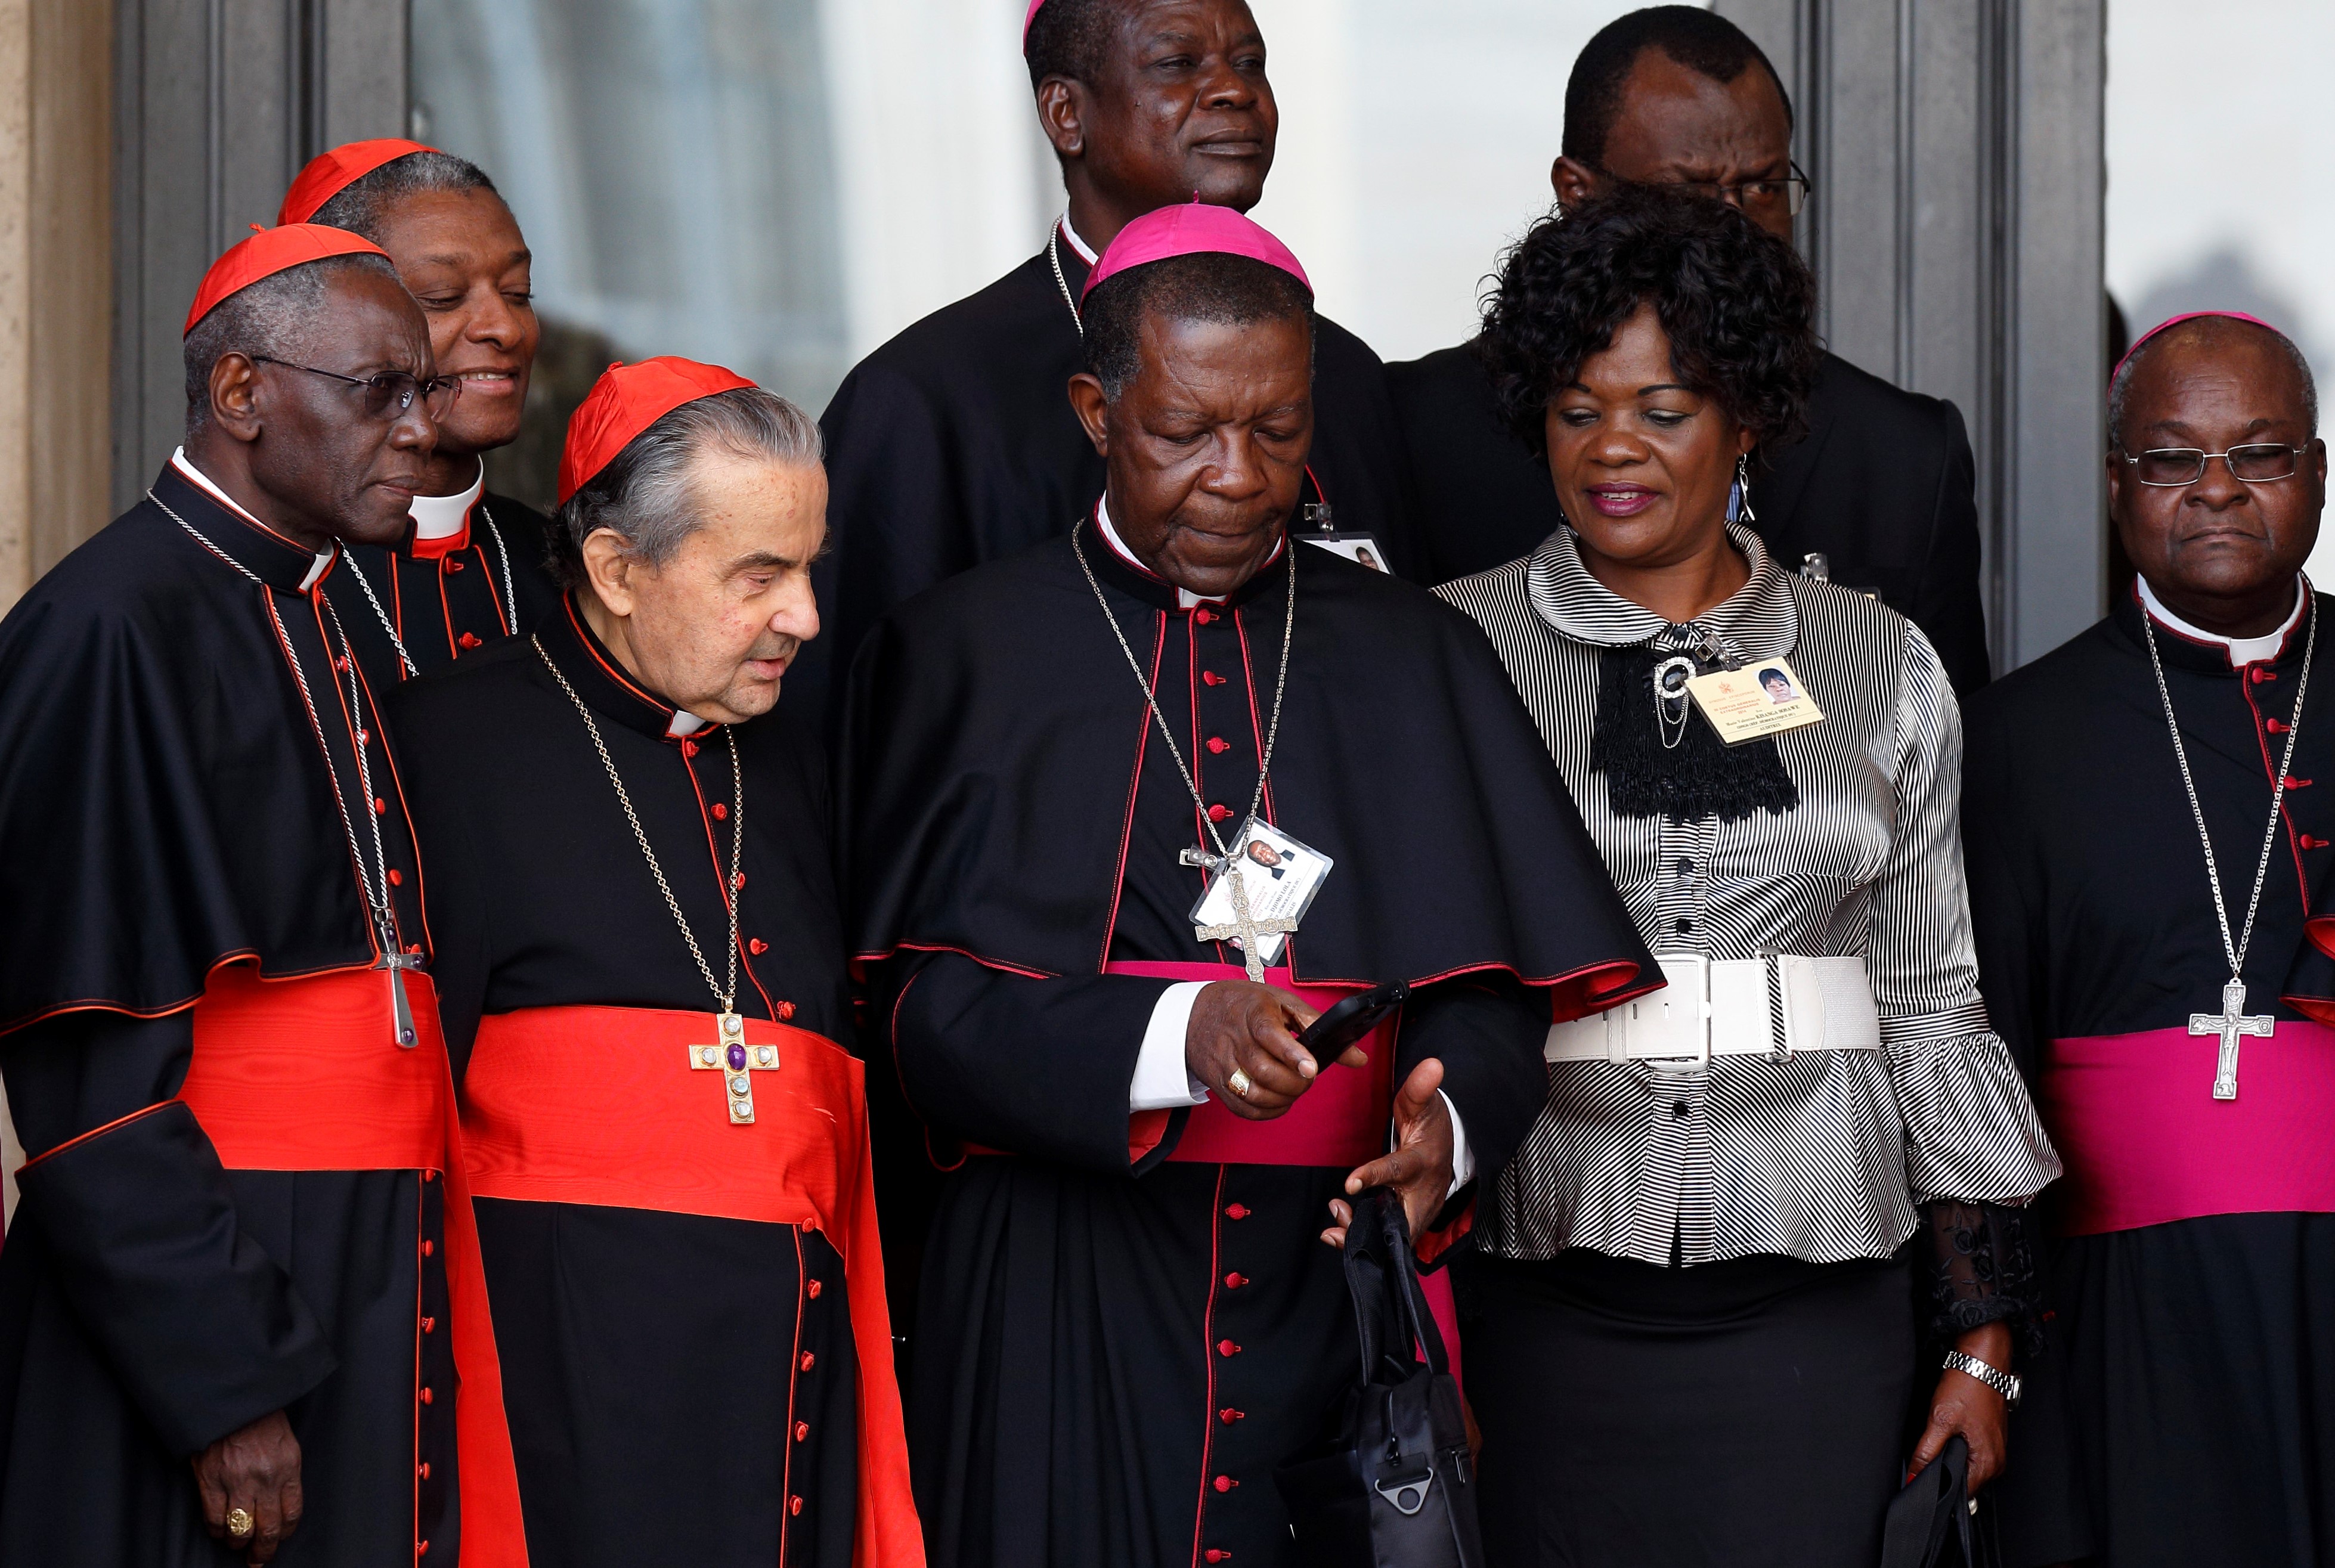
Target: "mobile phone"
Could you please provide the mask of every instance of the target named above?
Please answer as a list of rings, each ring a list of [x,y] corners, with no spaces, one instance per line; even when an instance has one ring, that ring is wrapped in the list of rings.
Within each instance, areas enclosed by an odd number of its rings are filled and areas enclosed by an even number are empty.
[[[1409,995],[1408,984],[1396,981],[1342,998],[1295,1038],[1322,1064],[1332,1062],[1347,1048],[1359,1042],[1403,1005]]]

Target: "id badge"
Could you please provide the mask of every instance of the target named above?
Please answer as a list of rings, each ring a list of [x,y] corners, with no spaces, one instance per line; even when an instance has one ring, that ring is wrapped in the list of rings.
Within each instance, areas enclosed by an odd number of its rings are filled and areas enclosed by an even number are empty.
[[[1385,563],[1384,552],[1373,535],[1367,532],[1308,531],[1296,533],[1295,537],[1347,558],[1375,571],[1387,573],[1390,570]]]
[[[1785,657],[1776,656],[1755,660],[1737,670],[1722,670],[1690,678],[1684,684],[1694,703],[1724,742],[1731,746],[1794,731],[1821,721],[1824,716]]]
[[[1245,889],[1251,923],[1286,922],[1293,930],[1303,917],[1334,863],[1332,858],[1257,818],[1230,847],[1232,859],[1224,873],[1212,878],[1206,892],[1188,915],[1197,931],[1236,926],[1239,915],[1232,896],[1230,877],[1239,876]],[[1260,932],[1256,955],[1267,965],[1276,963],[1285,944],[1284,931]],[[1224,937],[1236,947],[1245,946],[1238,935]]]

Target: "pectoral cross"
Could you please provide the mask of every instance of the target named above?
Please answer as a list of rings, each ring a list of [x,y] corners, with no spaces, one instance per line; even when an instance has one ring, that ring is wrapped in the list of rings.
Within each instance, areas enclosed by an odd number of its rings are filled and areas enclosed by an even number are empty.
[[[732,1125],[749,1125],[755,1120],[751,1072],[777,1070],[780,1065],[777,1047],[769,1044],[750,1046],[745,1042],[742,1018],[732,1011],[716,1015],[720,1041],[715,1044],[689,1046],[691,1070],[721,1071],[725,1074],[730,1121]]]
[[[2243,980],[2234,977],[2224,986],[2222,1011],[2218,1014],[2191,1014],[2188,1029],[2192,1036],[2219,1035],[2219,1048],[2213,1097],[2218,1100],[2233,1100],[2237,1096],[2237,1070],[2241,1036],[2270,1037],[2273,1034],[2274,1020],[2271,1015],[2245,1015],[2246,987]]]
[[[1197,848],[1186,848],[1180,855],[1182,864],[1202,867],[1219,876],[1228,877],[1235,920],[1228,924],[1195,926],[1196,938],[1203,943],[1237,939],[1245,956],[1247,979],[1253,982],[1262,982],[1264,973],[1259,939],[1262,935],[1294,934],[1298,923],[1285,918],[1254,919],[1247,896],[1245,877],[1234,864],[1234,856],[1213,857]]]
[[[402,972],[409,970],[420,971],[425,966],[421,955],[392,950],[384,953],[373,967],[388,973],[392,1011],[393,1040],[398,1048],[410,1050],[418,1046],[418,1032],[402,977]]]

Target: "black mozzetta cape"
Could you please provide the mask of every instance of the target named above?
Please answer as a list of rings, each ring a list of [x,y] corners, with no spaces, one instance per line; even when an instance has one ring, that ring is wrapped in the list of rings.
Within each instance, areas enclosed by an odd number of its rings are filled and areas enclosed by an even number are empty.
[[[501,1369],[533,1560],[576,1566],[650,1563],[849,1564],[853,1552],[857,1372],[842,1261],[823,1234],[794,1226],[651,1210],[483,1197],[475,1201],[489,1292],[508,1346]],[[466,657],[452,673],[408,684],[391,703],[430,884],[429,914],[450,1050],[466,1070],[481,1015],[580,1004],[712,1012],[715,1005],[644,861],[582,719],[524,635]],[[852,1037],[830,855],[824,750],[783,708],[738,730],[746,808],[737,1009],[848,1042]],[[729,746],[717,726],[683,741],[668,731],[676,712],[631,682],[565,599],[545,618],[538,635],[594,716],[672,886],[717,974],[722,973],[732,780]],[[709,1137],[727,1132],[718,1088],[706,1084]]]
[[[907,1415],[919,1508],[935,1564],[1136,1565],[1284,1562],[1290,1543],[1272,1466],[1309,1440],[1356,1367],[1352,1313],[1335,1254],[1316,1240],[1346,1169],[1170,1160],[1189,1113],[1177,1112],[1156,1147],[1130,1148],[1130,1083],[1148,1021],[1168,982],[1100,973],[1108,961],[1235,963],[1233,949],[1197,942],[1186,915],[1203,886],[1177,852],[1202,842],[1200,819],[1066,534],[925,593],[879,624],[855,665],[840,786],[853,938],[902,1089],[947,1164],[925,1262]],[[1419,589],[1317,550],[1290,546],[1299,559],[1294,640],[1264,814],[1336,863],[1286,954],[1300,982],[1419,985],[1400,1024],[1396,1073],[1436,1055],[1485,1181],[1520,1141],[1546,1091],[1540,1049],[1549,1020],[1639,992],[1655,970],[1605,876],[1544,744],[1474,624]],[[1209,803],[1235,828],[1256,785],[1288,601],[1285,552],[1223,604],[1182,611],[1171,586],[1114,554],[1090,523],[1081,543]]]
[[[1751,498],[1756,528],[1777,559],[1796,572],[1809,551],[1828,556],[1832,580],[1870,591],[1923,629],[1957,690],[1966,695],[1987,682],[1990,667],[1979,583],[1981,556],[1974,494],[1974,464],[1961,414],[1952,403],[1904,391],[1826,353],[1807,409],[1811,433],[1754,468]],[[1498,417],[1485,365],[1472,342],[1387,367],[1386,374],[1409,452],[1420,580],[1438,584],[1500,566],[1534,551],[1561,520],[1548,473],[1508,431]]]
[[[448,1333],[421,1334],[418,1320],[446,1318],[441,1184],[411,1171],[229,1171],[178,1094],[193,1050],[192,1010],[214,966],[242,961],[277,979],[371,965],[376,955],[325,756],[361,811],[355,748],[368,748],[401,944],[421,944],[420,882],[396,779],[368,690],[352,714],[324,630],[354,609],[337,559],[311,593],[302,591],[316,557],[219,505],[172,468],[143,501],[57,565],[0,624],[0,1067],[28,1164],[0,1265],[0,1561],[145,1567],[221,1563],[202,1520],[188,1456],[263,1415],[286,1408],[303,1450],[306,1518],[279,1563],[411,1564],[418,1539],[456,1553],[451,1399],[418,1405],[416,1386],[454,1387]],[[314,724],[270,616],[279,622],[318,709]],[[167,505],[264,584],[213,556],[169,517]]]
[[[1998,1486],[2009,1561],[2030,1565],[2095,1556],[2120,1566],[2235,1563],[2297,1567],[2323,1561],[2335,1519],[2335,1373],[2323,1347],[2335,1316],[2335,1215],[2243,1213],[2058,1240],[2049,1260],[2057,1315],[2010,1436],[2015,1459]],[[1973,698],[1968,716],[1963,828],[1982,987],[1995,1027],[2031,1074],[2052,1040],[2183,1028],[2193,1012],[2217,1011],[2228,970],[2213,913],[2206,869],[2141,633],[2141,606],[2128,589],[2099,624]],[[2303,662],[2304,628],[2299,624],[2276,659],[2240,673],[2221,647],[2156,630],[2234,927],[2243,922]],[[2335,601],[2320,595],[2318,647],[2283,814],[2244,967],[2249,1011],[2290,1020],[2306,909],[2335,863]]]
[[[398,547],[349,547],[344,566],[363,576],[379,612],[353,581],[344,619],[368,674],[384,692],[408,675],[381,620],[386,615],[420,673],[441,671],[463,656],[536,627],[560,596],[545,564],[548,521],[539,512],[507,497],[484,492],[472,503],[466,529],[457,541],[410,541]]]
[[[880,616],[922,589],[983,562],[1006,557],[1068,529],[1102,490],[1105,470],[1068,402],[1067,382],[1085,368],[1081,336],[1043,251],[993,284],[912,325],[852,370],[820,418],[828,450],[830,556],[817,571],[824,634],[806,648],[802,665],[790,676],[790,699],[814,709],[842,699],[838,690],[857,645]],[[1317,321],[1314,395],[1316,425],[1305,498],[1329,501],[1341,529],[1375,533],[1394,573],[1414,575],[1410,524],[1405,510],[1400,439],[1379,359],[1358,337],[1323,318]],[[1066,238],[1056,247],[1070,295],[1078,296],[1090,269]]]

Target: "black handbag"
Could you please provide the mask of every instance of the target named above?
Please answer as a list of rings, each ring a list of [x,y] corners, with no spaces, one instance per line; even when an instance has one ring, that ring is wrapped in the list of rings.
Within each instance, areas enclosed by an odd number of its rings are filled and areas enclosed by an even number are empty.
[[[1402,1205],[1383,1187],[1369,1189],[1356,1198],[1342,1259],[1360,1336],[1360,1379],[1332,1410],[1324,1440],[1278,1466],[1275,1478],[1288,1510],[1299,1568],[1482,1568],[1484,1560],[1460,1392],[1418,1279]]]
[[[1881,1568],[1999,1568],[2001,1559],[1991,1513],[1972,1507],[1968,1489],[1969,1454],[1966,1440],[1958,1434],[1950,1438],[1943,1454],[1903,1488],[1885,1515]]]

